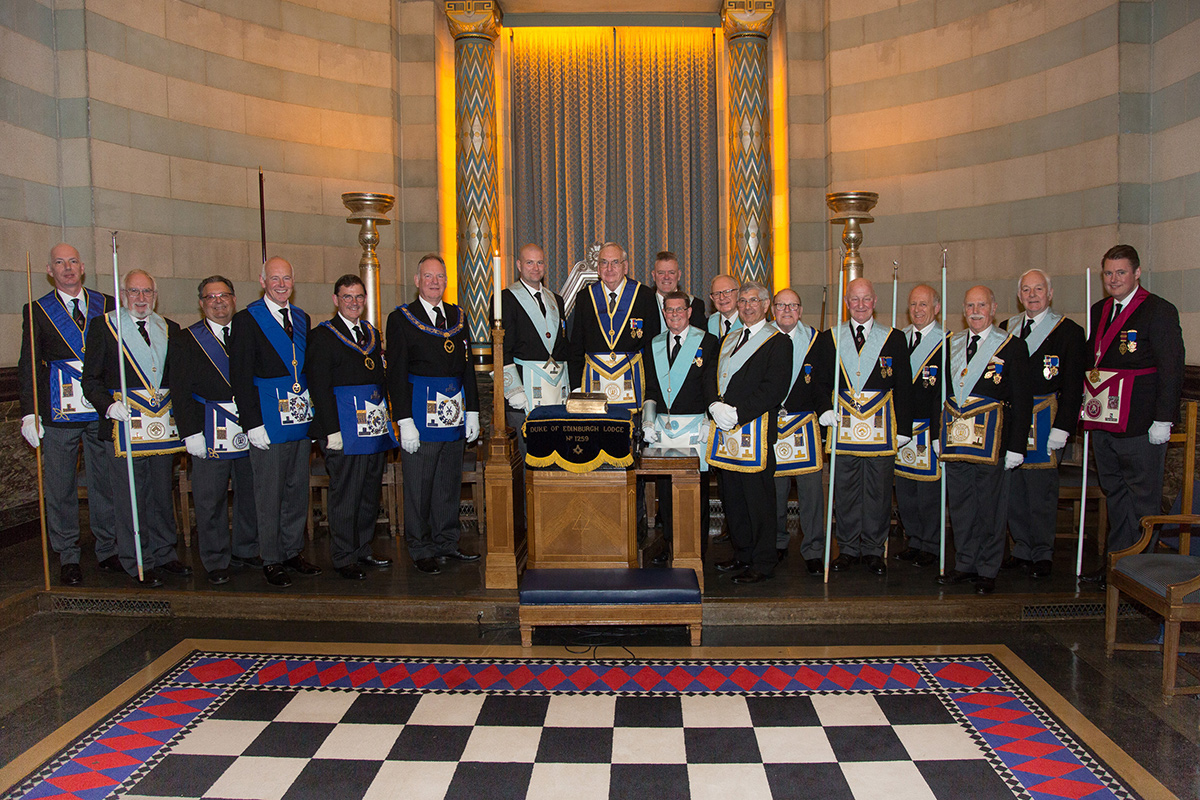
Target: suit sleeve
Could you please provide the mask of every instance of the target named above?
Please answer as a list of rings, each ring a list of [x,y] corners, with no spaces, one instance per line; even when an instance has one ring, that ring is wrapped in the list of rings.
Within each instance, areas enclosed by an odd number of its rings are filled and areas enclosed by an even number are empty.
[[[589,298],[588,290],[584,288],[578,293],[575,300],[573,326],[568,348],[568,362],[572,389],[577,390],[581,388],[586,348],[586,331],[589,324],[598,325],[595,318],[595,313]]]
[[[717,363],[719,356],[719,341],[714,335],[706,332],[702,340],[702,350],[704,362],[703,375],[703,384],[705,395],[705,408],[718,400],[716,383],[717,371]]]
[[[506,333],[506,343],[503,364],[507,366],[514,363],[513,347],[520,313],[519,305],[514,296],[512,291],[506,289],[501,292],[501,321]]]
[[[30,304],[24,304],[22,311],[22,331],[21,346],[18,361],[20,407],[22,416],[38,413],[34,403],[33,383],[35,379],[32,362],[30,356],[30,343],[33,332],[29,326],[29,316]]]
[[[553,356],[557,362],[568,363],[570,348],[570,338],[568,334],[566,323],[565,305],[563,299],[559,295],[554,295],[558,308],[560,324],[560,328],[553,352]]]
[[[471,351],[471,341],[469,328],[466,322],[466,310],[460,306],[459,313],[463,319],[463,352],[461,360],[462,368],[461,378],[464,389],[464,397],[467,411],[479,413],[480,408],[477,379],[470,355]]]
[[[98,324],[89,325],[86,341],[86,348],[81,385],[85,396],[103,420],[106,410],[114,400],[112,392],[108,389],[104,378],[106,364],[109,357],[109,342],[116,343],[107,332],[106,327],[101,319]]]
[[[337,341],[327,329],[318,326],[310,332],[305,360],[305,370],[314,416],[311,428],[312,438],[327,436],[340,430],[333,387]]]
[[[1154,347],[1156,398],[1153,420],[1179,423],[1179,409],[1184,371],[1185,351],[1177,308],[1169,302],[1162,300],[1160,309],[1151,317],[1152,323],[1151,341]]]
[[[698,297],[694,297],[690,306],[689,323],[692,326],[707,332],[707,318],[703,301]]]
[[[194,350],[199,348],[191,332],[183,330],[171,331],[168,347],[168,380],[174,415],[181,439],[204,431],[204,408],[192,397],[198,367],[196,363]]]
[[[813,372],[818,391],[814,410],[818,416],[829,410],[833,409],[834,371],[837,367],[832,331],[827,329],[817,334],[817,340],[813,346]]]
[[[911,437],[916,399],[916,392],[912,379],[911,365],[904,337],[900,331],[893,329],[886,342],[893,367],[893,378],[895,382],[895,402],[897,426],[897,434]]]
[[[1030,378],[1030,367],[1027,349],[1024,340],[1014,337],[1008,342],[1013,354],[1006,361],[1006,368],[1011,369],[1010,406],[1011,421],[1008,427],[1007,450],[1022,454],[1026,452],[1029,432],[1032,422],[1032,382]]]
[[[1071,320],[1064,320],[1064,344],[1060,361],[1060,368],[1062,369],[1057,411],[1053,426],[1070,434],[1074,433],[1078,423],[1082,401],[1085,369],[1086,347],[1084,330]],[[1035,371],[1039,366],[1031,362],[1030,368]]]
[[[401,311],[397,309],[389,314],[387,325],[386,345],[387,349],[387,366],[386,383],[393,416],[397,421],[412,418],[412,394],[411,385],[408,380],[408,348]]]
[[[249,313],[244,310],[237,313],[232,319],[230,346],[230,379],[239,416],[239,424],[244,430],[249,431],[263,425],[263,421],[257,388],[254,384],[255,355],[256,349],[257,325]]]
[[[761,377],[751,392],[736,405],[739,425],[744,424],[769,412],[774,412],[783,404],[789,389],[792,354],[792,344],[790,338],[781,334],[776,334],[764,346],[762,351],[766,359],[755,368],[761,373]]]

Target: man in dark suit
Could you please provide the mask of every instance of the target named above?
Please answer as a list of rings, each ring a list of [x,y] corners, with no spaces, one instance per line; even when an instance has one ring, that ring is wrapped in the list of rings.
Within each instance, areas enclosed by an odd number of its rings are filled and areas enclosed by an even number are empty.
[[[81,442],[88,494],[89,527],[95,539],[95,552],[101,571],[123,572],[117,553],[111,482],[107,471],[106,450],[100,436],[99,414],[88,402],[80,385],[87,332],[99,317],[114,308],[112,297],[83,288],[85,266],[76,248],[62,242],[51,249],[46,271],[56,288],[33,302],[33,329],[29,324],[29,305],[22,309],[22,340],[18,363],[23,436],[34,449],[41,444],[44,469],[44,498],[48,541],[60,561],[60,581],[69,587],[82,584],[79,538],[80,530],[77,485],[77,464]],[[36,349],[37,373],[30,358],[31,339]],[[37,385],[37,408],[34,403],[34,381]]]
[[[153,312],[157,296],[154,279],[143,270],[132,270],[123,277],[121,309],[110,312],[89,328],[83,370],[82,388],[93,407],[105,409],[100,435],[110,443],[107,468],[112,482],[116,512],[118,558],[125,572],[146,588],[161,586],[159,571],[184,578],[193,571],[179,561],[175,548],[177,537],[171,491],[173,454],[183,450],[172,415],[168,378],[168,348],[179,335],[179,326]],[[127,460],[132,462],[139,525],[136,539]],[[121,370],[125,373],[127,396],[121,397]]]
[[[1028,357],[1024,341],[993,326],[996,304],[994,293],[986,286],[975,286],[965,294],[964,311],[968,329],[953,336],[950,345],[950,385],[941,428],[941,456],[946,473],[948,506],[956,553],[954,570],[938,578],[940,584],[975,583],[977,594],[993,594],[1004,550],[1005,519],[1012,472],[1024,461],[1031,416],[1032,396],[1028,374]]]
[[[822,410],[820,422],[838,437],[834,497],[840,555],[830,564],[834,572],[846,571],[856,561],[865,559],[868,569],[879,576],[887,573],[883,555],[890,529],[894,460],[897,449],[910,442],[912,426],[912,384],[907,345],[901,332],[873,321],[877,295],[870,281],[860,278],[848,283],[844,300],[851,318],[838,327],[836,356],[833,331],[821,332],[817,344],[824,403],[830,403],[834,386],[834,369],[841,369],[837,407]]]
[[[1012,554],[1002,563],[1002,568],[1029,567],[1033,578],[1045,578],[1051,575],[1059,485],[1058,466],[1062,449],[1075,430],[1082,401],[1086,342],[1083,329],[1075,322],[1057,313],[1050,307],[1053,291],[1050,277],[1040,269],[1026,271],[1018,280],[1018,296],[1025,310],[1000,326],[1024,340],[1029,356],[1028,374],[1032,393],[1032,423],[1023,465],[1012,473],[1008,510],[1008,528],[1013,540]]]
[[[663,310],[666,296],[673,291],[682,291],[679,285],[682,273],[676,254],[670,251],[662,251],[657,253],[651,274],[654,281],[655,299],[658,305],[660,314],[660,330],[666,330],[666,322]],[[706,324],[705,303],[698,297],[693,297],[684,292],[688,304],[689,314],[688,323],[693,327],[704,329]]]
[[[651,289],[627,277],[628,265],[625,249],[613,243],[605,243],[598,254],[597,268],[600,280],[579,291],[574,304],[574,325],[570,340],[570,377],[573,388],[581,388],[585,391],[606,394],[610,409],[639,410],[644,400],[644,351],[650,340],[660,332],[658,308]]]
[[[717,429],[710,437],[708,459],[710,466],[722,470],[723,503],[735,556],[714,566],[721,572],[735,572],[734,583],[755,584],[771,577],[778,561],[775,543],[775,517],[774,446],[777,436],[777,413],[788,392],[792,357],[791,340],[765,321],[771,294],[761,285],[748,280],[740,289],[737,304],[743,327],[736,335],[729,335],[721,342],[718,367],[712,378],[718,400],[709,405],[709,413]]]
[[[1100,487],[1105,492],[1109,517],[1108,550],[1113,551],[1130,547],[1140,536],[1139,518],[1161,512],[1164,459],[1172,425],[1178,421],[1185,355],[1178,310],[1172,303],[1140,286],[1140,258],[1135,248],[1119,244],[1106,252],[1102,260],[1102,277],[1108,297],[1091,306],[1091,336],[1088,342],[1082,421],[1083,427],[1095,432],[1091,439]],[[1102,568],[1083,577],[1087,581],[1104,585],[1107,572]]]
[[[817,419],[822,405],[820,384],[814,380],[816,368],[814,346],[818,331],[800,321],[803,310],[800,296],[792,289],[783,289],[776,294],[773,304],[776,328],[792,342],[789,391],[779,412],[779,437],[775,445],[776,543],[778,557],[781,562],[788,554],[787,505],[792,482],[796,484],[801,545],[800,549],[810,575],[824,574],[822,565],[825,500],[823,488],[821,442]]]
[[[912,377],[913,438],[898,450],[895,461],[897,511],[908,540],[907,547],[896,555],[897,559],[921,567],[939,562],[941,542],[941,500],[938,447],[942,401],[942,350],[944,331],[938,320],[941,309],[940,298],[934,288],[921,283],[910,291],[908,310],[911,324],[902,331],[909,350],[909,364]]]
[[[315,414],[308,433],[322,445],[329,478],[329,519],[332,563],[343,579],[364,580],[364,567],[388,568],[392,559],[374,555],[372,547],[379,510],[381,485],[388,452],[397,445],[386,400],[385,371],[382,344],[377,331],[362,315],[366,307],[366,288],[360,276],[346,273],[335,282],[333,298],[339,312],[312,330],[305,366]]]
[[[239,423],[231,385],[228,349],[236,300],[232,281],[216,274],[201,281],[198,290],[203,318],[180,333],[170,349],[170,370],[172,403],[179,432],[191,459],[191,482],[196,518],[200,558],[212,585],[228,583],[230,566],[261,566],[254,501],[253,473],[248,454],[249,442]],[[228,497],[231,481],[234,495],[232,531],[228,514]]]
[[[672,291],[664,298],[663,307],[667,329],[651,341],[646,373],[646,399],[643,409],[643,431],[646,442],[662,447],[695,451],[700,459],[700,522],[702,558],[707,546],[709,521],[709,486],[706,453],[709,430],[706,409],[716,400],[715,385],[710,373],[716,370],[718,342],[715,336],[690,324],[689,298],[684,292]],[[668,477],[658,482],[658,496],[664,522],[666,545],[652,560],[657,566],[669,562],[673,539],[670,482]]]
[[[307,431],[313,413],[304,368],[310,322],[307,314],[289,302],[293,291],[293,269],[289,262],[277,256],[265,261],[259,279],[265,295],[234,315],[232,325],[230,374],[240,423],[249,438],[260,552],[267,584],[278,587],[291,586],[290,572],[314,577],[322,571],[302,556],[309,498],[309,460],[312,446]]]
[[[522,427],[527,412],[537,406],[564,403],[570,390],[571,382],[568,366],[568,343],[566,335],[564,306],[562,298],[543,284],[546,268],[544,252],[538,245],[528,244],[521,248],[517,261],[519,279],[502,292],[502,323],[505,331],[504,352],[504,388],[506,403],[506,423],[518,431],[518,446],[523,462],[525,449]]]
[[[410,556],[419,572],[438,575],[441,564],[451,559],[466,562],[477,561],[481,556],[460,549],[459,499],[465,442],[473,442],[479,437],[479,403],[475,374],[470,363],[470,343],[464,310],[443,300],[447,282],[445,263],[439,255],[429,253],[418,262],[416,280],[418,299],[391,312],[387,324],[387,385],[392,413],[399,425],[404,489],[404,528]]]

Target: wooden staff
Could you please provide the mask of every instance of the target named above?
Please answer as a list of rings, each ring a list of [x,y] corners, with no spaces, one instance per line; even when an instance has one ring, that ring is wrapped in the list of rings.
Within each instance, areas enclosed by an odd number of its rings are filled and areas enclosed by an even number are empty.
[[[133,461],[132,423],[129,410],[130,406],[125,369],[122,317],[122,311],[117,250],[117,231],[112,231],[113,271],[114,295],[117,299],[116,317],[117,325],[117,351],[116,355],[121,397],[126,409],[126,418],[122,424],[125,430],[126,446],[125,458],[127,470],[135,548],[135,554],[139,581],[144,581],[144,572],[140,533],[140,522]]]
[[[29,331],[30,361],[32,379],[34,418],[38,436],[38,444],[35,448],[39,515],[43,561],[44,587],[46,591],[50,591],[50,576],[48,554],[48,538],[44,502],[44,481],[42,457],[41,436],[43,432],[40,415],[38,384],[38,365],[35,344],[36,334],[34,326],[31,269],[31,258],[27,250],[27,257],[28,327]]]
[[[837,419],[839,415],[840,370],[839,329],[844,287],[843,275],[839,269],[838,279],[839,281],[837,311],[831,331],[834,351],[833,367],[835,371],[835,380],[832,400],[835,417],[834,423],[830,428],[830,454],[829,485],[827,495],[827,507],[825,533],[824,573],[824,582],[828,583],[830,571],[832,530],[834,506],[834,487],[836,467],[837,439]]]
[[[262,263],[264,266],[267,259],[267,248],[264,195],[264,175],[260,165],[258,171],[259,195],[260,234],[261,246]]]

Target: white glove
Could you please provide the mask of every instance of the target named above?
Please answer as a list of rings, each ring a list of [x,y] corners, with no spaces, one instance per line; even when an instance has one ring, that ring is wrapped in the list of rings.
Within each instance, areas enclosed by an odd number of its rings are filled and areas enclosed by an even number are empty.
[[[1149,429],[1148,434],[1149,443],[1153,445],[1161,445],[1167,443],[1171,434],[1172,423],[1163,421],[1153,421]]]
[[[819,424],[824,427],[836,427],[837,421],[837,415],[835,410],[831,409],[822,413],[819,419]]]
[[[897,436],[898,447],[903,447],[907,445],[912,440],[912,436],[898,435]]]
[[[648,444],[654,444],[661,441],[661,432],[653,425],[646,425],[642,428],[644,441]]]
[[[417,452],[420,446],[420,440],[418,431],[412,418],[406,418],[399,421],[399,425],[401,438],[401,446],[405,452],[412,454]]]
[[[478,438],[480,433],[479,412],[471,411],[466,412],[465,431],[465,436],[468,443],[474,442]]]
[[[326,445],[327,450],[341,451],[343,448],[342,432],[338,432],[334,432],[327,436]]]
[[[34,414],[29,414],[22,417],[22,426],[21,430],[22,434],[31,447],[37,448],[44,433],[39,416]]]
[[[193,457],[202,459],[207,457],[207,449],[203,432],[186,436],[184,440],[185,447],[189,455]]]
[[[701,443],[708,443],[711,432],[709,425],[703,423],[699,425],[698,434]]]
[[[518,390],[506,399],[509,405],[516,410],[523,411],[528,408],[528,398],[526,394],[523,390]]]
[[[261,425],[252,429],[247,432],[251,445],[260,450],[266,450],[270,447],[271,441],[265,426]]]
[[[1048,450],[1055,451],[1062,449],[1065,445],[1069,436],[1069,432],[1056,428],[1052,428],[1048,435]]]
[[[736,408],[729,404],[717,401],[709,406],[709,411],[714,421],[721,430],[728,431],[732,430],[737,427],[738,413]]]
[[[115,421],[124,422],[129,420],[130,416],[128,408],[121,402],[113,402],[106,411],[106,417]]]
[[[1025,454],[1011,451],[1007,451],[1005,455],[1005,470],[1012,470],[1018,467],[1025,461]]]
[[[935,455],[936,456],[940,457],[940,440],[935,439],[932,444],[932,448]]]

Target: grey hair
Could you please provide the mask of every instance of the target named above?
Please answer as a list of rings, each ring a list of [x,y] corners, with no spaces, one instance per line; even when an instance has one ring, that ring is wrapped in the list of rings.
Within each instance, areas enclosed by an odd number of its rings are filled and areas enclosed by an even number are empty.
[[[1032,273],[1036,272],[1040,274],[1045,278],[1047,290],[1052,290],[1052,280],[1050,275],[1042,269],[1036,268],[1032,268],[1022,273],[1017,282],[1017,295],[1020,296],[1020,289],[1025,277]]]

